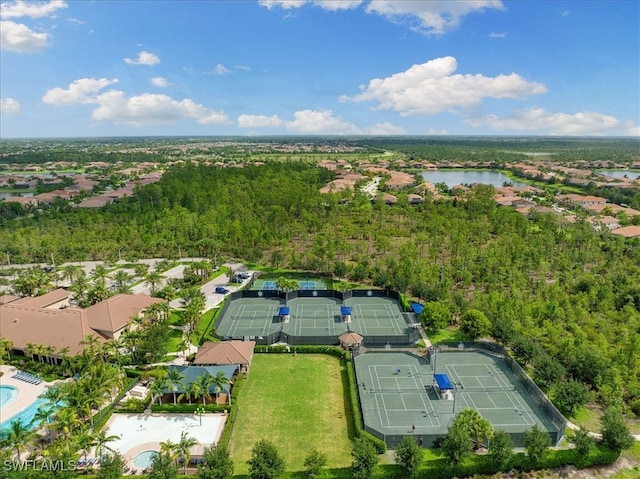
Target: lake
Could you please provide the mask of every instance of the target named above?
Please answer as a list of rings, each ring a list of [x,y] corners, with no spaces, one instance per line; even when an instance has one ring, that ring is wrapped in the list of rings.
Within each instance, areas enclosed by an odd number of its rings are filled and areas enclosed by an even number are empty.
[[[444,183],[450,188],[457,185],[463,184],[470,185],[476,183],[491,185],[495,187],[503,187],[504,182],[509,182],[515,187],[524,187],[528,186],[527,184],[512,180],[503,173],[495,171],[467,170],[461,170],[452,169],[448,170],[430,170],[419,173],[424,179],[432,184],[440,183]]]
[[[624,178],[626,174],[628,179],[636,179],[640,178],[640,171],[620,170],[595,170],[595,173],[621,179],[625,179]]]

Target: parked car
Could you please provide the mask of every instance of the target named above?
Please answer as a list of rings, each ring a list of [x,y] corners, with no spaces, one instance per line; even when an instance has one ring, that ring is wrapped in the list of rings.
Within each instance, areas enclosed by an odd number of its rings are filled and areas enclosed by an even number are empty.
[[[251,276],[252,275],[248,272],[242,272],[238,274],[238,277],[244,279],[249,279]]]
[[[215,289],[215,293],[221,294],[225,294],[229,293],[229,290],[226,288],[222,286],[217,286]]]

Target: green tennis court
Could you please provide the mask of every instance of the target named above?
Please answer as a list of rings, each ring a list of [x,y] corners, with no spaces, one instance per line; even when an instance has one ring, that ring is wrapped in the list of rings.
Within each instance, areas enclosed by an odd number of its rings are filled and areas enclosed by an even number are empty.
[[[330,279],[326,278],[316,277],[310,275],[288,274],[284,276],[288,279],[295,280],[297,283],[297,289],[302,290],[326,290],[332,288],[332,283]],[[277,279],[281,276],[275,276],[269,274],[265,275],[262,275],[254,280],[251,286],[251,290],[278,290],[277,283]]]
[[[285,303],[278,298],[241,298],[230,302],[222,318],[218,321],[217,334],[223,337],[236,338],[268,336],[281,330],[281,324],[278,317],[278,310]]]
[[[373,341],[381,337],[385,340],[403,342],[412,330],[404,318],[399,302],[391,298],[352,298],[345,301],[332,297],[298,297],[286,302],[281,297],[243,297],[230,300],[217,322],[216,330],[218,335],[224,339],[235,338],[271,339],[281,332],[284,340],[290,344],[337,344],[339,336],[346,331],[356,332]],[[343,305],[350,305],[352,313],[350,322],[346,322],[340,311]],[[279,317],[279,309],[284,306],[289,307],[289,317],[285,320]]]
[[[357,356],[354,361],[365,429],[386,441],[391,446],[398,444],[405,435],[417,436],[426,448],[431,446],[444,437],[456,414],[467,408],[475,409],[497,429],[510,433],[516,444],[521,443],[523,433],[536,424],[556,437],[559,428],[564,429],[564,425],[554,423],[541,406],[537,404],[514,373],[509,368],[501,358],[478,352],[441,352],[437,354],[437,373],[447,373],[454,387],[448,399],[443,399],[434,386],[434,369],[425,358],[409,353],[384,352],[380,353],[367,353]]]

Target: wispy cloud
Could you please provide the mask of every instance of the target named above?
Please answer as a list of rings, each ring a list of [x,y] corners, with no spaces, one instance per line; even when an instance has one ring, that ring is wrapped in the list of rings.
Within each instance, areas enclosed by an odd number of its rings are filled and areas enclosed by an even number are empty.
[[[164,88],[170,85],[167,79],[163,77],[155,77],[151,79],[151,83],[155,86],[160,88]]]
[[[613,131],[621,131],[621,134],[631,134],[637,126],[630,122],[623,122],[612,116],[597,112],[583,111],[575,113],[549,112],[542,108],[533,108],[529,109],[517,110],[508,116],[502,117],[495,115],[487,115],[480,117],[465,119],[466,124],[476,127],[487,126],[496,131],[525,131],[539,134],[560,135],[597,135],[609,133]]]
[[[160,58],[154,54],[146,51],[141,51],[136,59],[124,58],[124,62],[130,65],[143,65],[152,66],[160,63]]]
[[[502,39],[506,39],[508,35],[508,33],[506,32],[491,32],[489,35],[490,38]]]

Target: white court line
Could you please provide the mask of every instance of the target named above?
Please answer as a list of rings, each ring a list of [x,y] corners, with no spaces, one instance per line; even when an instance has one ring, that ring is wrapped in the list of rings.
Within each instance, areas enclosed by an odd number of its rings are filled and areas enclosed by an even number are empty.
[[[377,372],[377,366],[373,364],[373,375],[375,376],[377,385],[377,389],[380,390],[382,389],[380,381],[380,377]],[[379,398],[382,400],[384,410],[387,421],[387,426],[385,427],[390,427],[390,422],[387,411],[386,406],[386,404],[383,397]],[[376,393],[376,404],[380,404],[378,402],[378,398],[377,396],[382,396],[382,394],[378,394]],[[384,422],[382,422],[382,417],[381,419],[381,424],[384,425]],[[380,414],[380,408],[379,410],[379,416]],[[368,367],[371,368],[371,366]],[[370,373],[371,375],[371,370]]]
[[[536,423],[532,416],[528,411],[528,407],[523,404],[521,399],[519,395],[514,392],[506,391],[506,395],[510,400],[516,409],[520,412],[523,419],[527,425],[535,425]],[[494,372],[499,374],[495,375],[497,381],[502,387],[513,386],[500,372],[498,372],[493,364]],[[528,416],[530,422],[526,422],[525,415]]]
[[[427,398],[426,402],[423,396],[422,392],[422,388],[425,385],[420,385],[416,379],[414,372],[412,371],[411,373],[414,383],[419,391],[419,395],[425,409],[425,414],[429,408],[426,403],[428,402],[431,409],[433,413],[434,417],[438,423],[438,426],[440,426],[440,422],[438,418],[432,403],[431,404],[431,399]],[[432,427],[435,425],[429,414],[427,416]],[[417,367],[413,366],[417,372],[418,376],[420,374]],[[410,366],[410,372],[412,367]]]

